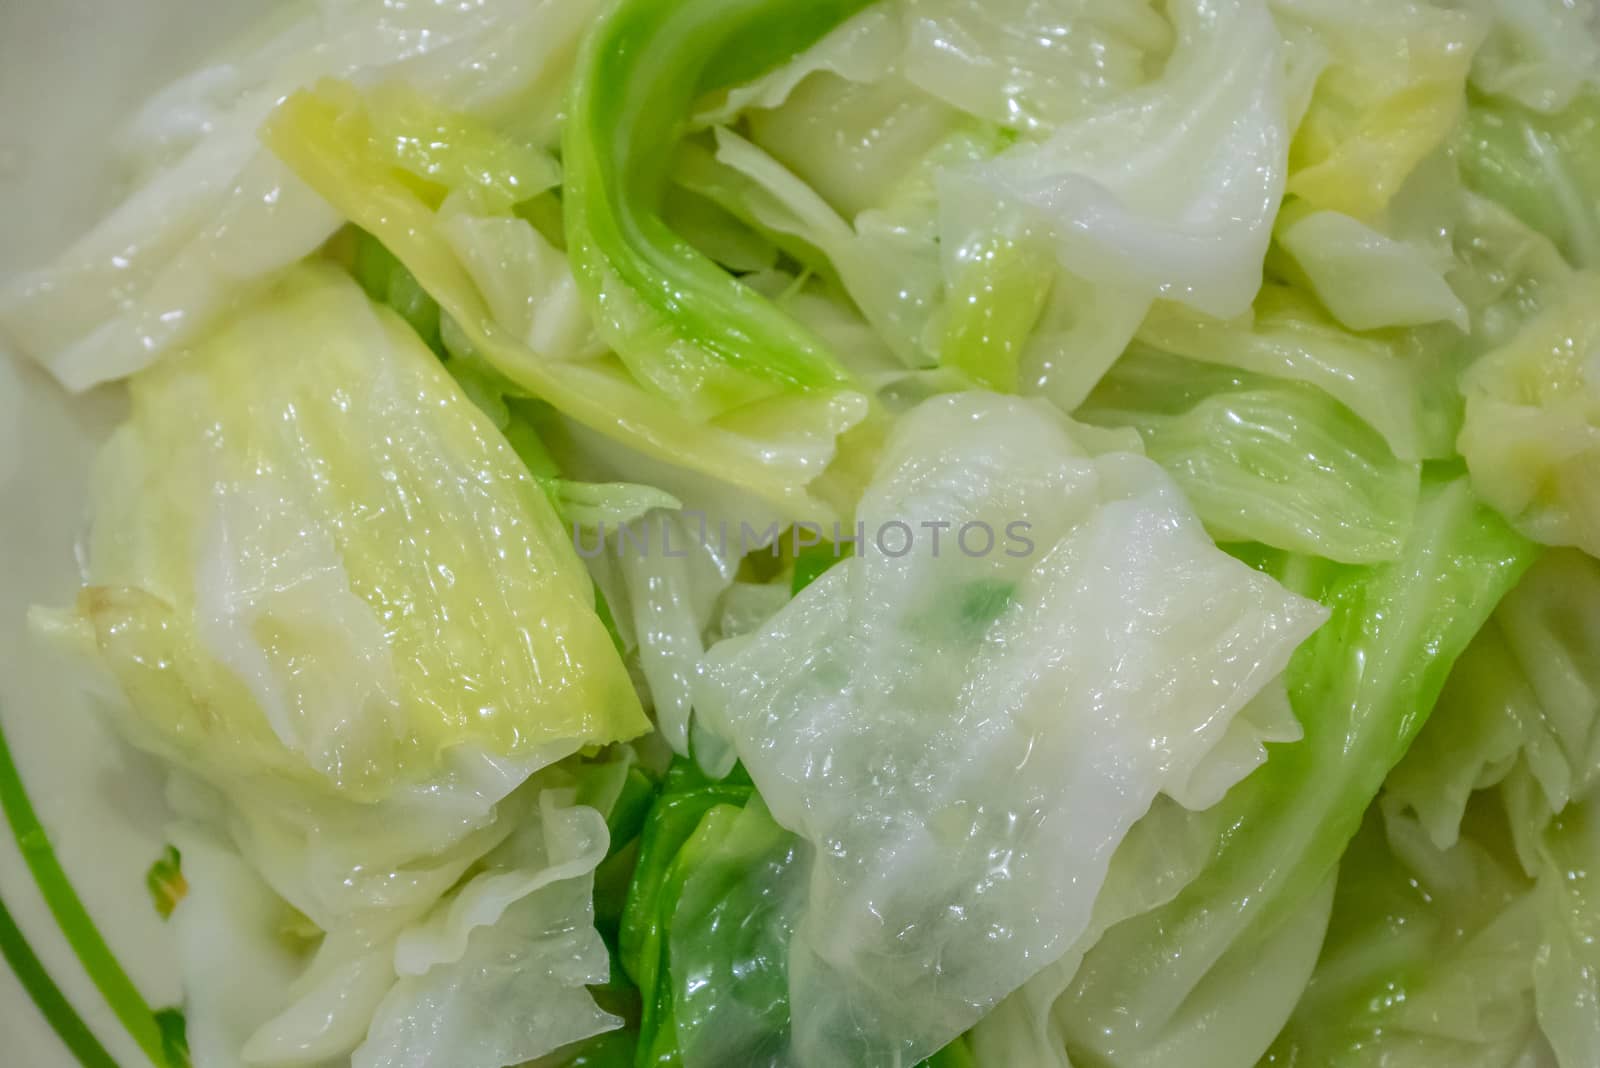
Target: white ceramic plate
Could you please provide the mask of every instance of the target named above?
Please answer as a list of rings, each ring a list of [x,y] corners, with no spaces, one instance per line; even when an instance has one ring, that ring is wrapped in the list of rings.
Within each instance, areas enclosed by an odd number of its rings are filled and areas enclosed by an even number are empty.
[[[0,350],[0,717],[23,788],[42,828],[17,839],[8,826],[22,816],[19,791],[0,787],[10,820],[0,821],[0,948],[13,968],[0,967],[0,1064],[22,1068],[144,1068],[151,1060],[127,1027],[150,1038],[152,1024],[138,1018],[141,1002],[155,1010],[178,1000],[176,974],[163,928],[144,886],[145,874],[162,849],[163,810],[158,779],[150,765],[115,740],[96,716],[67,663],[28,635],[25,616],[30,603],[60,604],[72,596],[77,582],[73,543],[82,523],[85,473],[95,445],[115,416],[121,399],[111,390],[69,399],[46,376]],[[78,235],[112,202],[116,180],[107,149],[110,132],[146,95],[205,56],[268,0],[3,0],[0,4],[0,280],[44,261]],[[93,928],[51,914],[34,868],[53,879],[52,856],[83,907]],[[118,991],[107,950],[133,987]]]

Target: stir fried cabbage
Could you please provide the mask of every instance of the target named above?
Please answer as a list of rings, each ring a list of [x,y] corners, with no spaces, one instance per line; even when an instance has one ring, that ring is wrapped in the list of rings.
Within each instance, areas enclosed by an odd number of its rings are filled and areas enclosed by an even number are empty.
[[[191,1060],[199,1068],[856,1068],[1593,1068],[1600,1060],[1600,283],[1600,15],[1571,0],[471,0],[298,0],[141,107],[114,144],[126,195],[58,259],[0,284],[0,341],[75,391],[113,382],[129,402],[93,473],[81,591],[31,615],[39,634],[79,655],[107,713],[167,774],[170,849],[155,885],[176,946]]]

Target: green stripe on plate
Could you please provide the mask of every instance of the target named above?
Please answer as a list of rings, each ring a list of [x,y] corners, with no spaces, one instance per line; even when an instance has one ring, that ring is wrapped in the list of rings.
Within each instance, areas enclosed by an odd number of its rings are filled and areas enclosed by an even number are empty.
[[[100,1043],[52,979],[29,945],[2,899],[0,899],[0,952],[48,1023],[84,1068],[119,1068],[115,1060]]]
[[[118,1019],[154,1065],[169,1065],[155,1014],[106,944],[61,866],[31,804],[12,757],[3,729],[0,725],[0,802],[24,860],[57,924],[85,970]],[[115,1064],[108,1058],[95,1064]],[[52,990],[60,991],[45,977]],[[40,1007],[50,1015],[43,1002]]]

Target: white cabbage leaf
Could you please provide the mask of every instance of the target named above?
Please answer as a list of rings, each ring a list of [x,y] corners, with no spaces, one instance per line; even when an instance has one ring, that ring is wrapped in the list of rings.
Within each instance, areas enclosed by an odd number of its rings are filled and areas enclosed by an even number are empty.
[[[1469,329],[1469,311],[1450,287],[1439,264],[1421,247],[1392,238],[1347,215],[1329,211],[1314,211],[1280,224],[1277,240],[1305,273],[1318,298],[1340,323],[1354,332],[1448,321],[1464,332]]]
[[[1316,209],[1336,211],[1370,224],[1377,222],[1417,169],[1448,141],[1467,108],[1465,88],[1474,54],[1488,30],[1486,19],[1469,11],[1453,10],[1414,0],[1272,0],[1272,10],[1285,34],[1320,52],[1326,58],[1290,147],[1288,191]]]
[[[188,890],[171,915],[176,960],[184,993],[187,1041],[193,1063],[201,1068],[244,1068],[241,1052],[252,1034],[288,999],[291,986],[302,970],[310,942],[295,940],[297,916],[225,842],[204,826],[177,824],[167,829],[167,838],[180,851]]]
[[[374,802],[448,772],[463,748],[537,767],[581,748],[636,736],[648,726],[595,608],[593,590],[559,518],[523,463],[407,325],[332,267],[304,266],[201,347],[151,369],[132,383],[132,416],[107,444],[97,475],[86,584],[75,611],[55,617],[115,675],[130,700],[125,725],[133,740],[226,789],[300,787],[314,795]]]
[[[903,70],[909,81],[956,107],[1007,128],[1023,132],[1046,132],[1119,94],[1138,87],[1166,60],[1174,44],[1174,26],[1147,0],[905,0],[894,6],[903,22]]]
[[[1482,357],[1462,378],[1467,413],[1457,444],[1468,465],[1475,489],[1526,535],[1545,544],[1577,547],[1600,556],[1600,490],[1593,473],[1600,460],[1600,274],[1574,274],[1564,291],[1501,347]]]
[[[1600,13],[1592,0],[1468,0],[1463,6],[1485,13],[1491,20],[1489,35],[1473,58],[1471,81],[1477,89],[1492,96],[1505,98],[1537,111],[1551,113],[1566,108],[1583,89],[1600,82]]]
[[[959,245],[949,236],[978,230],[996,202],[1020,206],[1032,223],[1050,235],[1062,265],[1080,278],[1119,290],[1178,301],[1219,318],[1244,313],[1261,283],[1263,261],[1286,180],[1289,139],[1283,45],[1264,0],[1183,0],[1169,12],[1178,36],[1160,78],[1106,99],[1090,111],[1061,123],[1040,143],[1025,142],[992,161],[946,174],[942,188],[947,247]]]
[[[627,755],[603,763],[546,769],[524,782],[526,769],[484,767],[477,782],[443,783],[409,801],[319,810],[313,827],[292,827],[292,804],[269,814],[178,776],[168,794],[183,819],[169,834],[182,853],[190,893],[175,913],[193,1054],[198,1068],[354,1064],[372,1068],[441,1063],[478,1068],[506,1068],[621,1024],[597,1007],[585,986],[607,981],[607,956],[593,922],[593,870],[608,850],[605,816],[573,801],[576,786],[605,808],[613,802],[629,763]],[[462,822],[451,838],[446,812]],[[494,790],[519,784],[514,794],[500,798]]]
[[[1281,673],[1292,650],[1326,617],[1323,610],[1217,550],[1171,481],[1151,462],[1123,452],[1092,458],[1049,407],[984,393],[931,399],[902,419],[857,514],[867,536],[856,556],[828,570],[758,632],[718,644],[707,656],[694,705],[709,727],[730,739],[777,820],[817,847],[805,910],[790,949],[794,1056],[801,1065],[915,1060],[940,1048],[1006,995],[1071,949],[1083,934],[1114,847],[1164,790],[1203,800],[1224,784],[1194,777],[1244,707]],[[907,538],[916,537],[914,551],[893,556]],[[1249,772],[1249,759],[1232,763],[1234,776]]]
[[[352,1068],[421,1068],[448,1063],[453,1068],[505,1068],[533,1060],[563,1046],[621,1026],[622,1020],[598,1008],[586,985],[605,983],[609,974],[608,954],[593,921],[593,872],[608,850],[606,819],[594,808],[572,804],[571,790],[544,789],[539,796],[539,808],[478,866],[478,871],[424,921],[399,935],[392,961],[400,976],[376,1009],[369,1034],[351,1058]]]
[[[349,78],[364,85],[399,81],[449,107],[491,118],[510,116],[537,141],[551,137],[555,99],[571,65],[578,37],[597,9],[586,0],[491,1],[454,5],[421,0],[305,0],[285,6],[260,31],[208,66],[177,81],[152,99],[121,139],[148,157],[127,198],[54,262],[0,287],[0,331],[73,390],[126,376],[194,338],[331,236],[343,222],[338,213],[259,143],[258,129],[283,96],[327,77]]]
[[[534,352],[555,359],[595,358],[606,351],[586,310],[566,256],[525,219],[512,216],[483,216],[462,210],[446,214],[439,228],[479,292],[495,321]]]
[[[649,724],[595,608],[593,588],[543,489],[413,331],[393,312],[371,304],[351,278],[328,266],[305,265],[207,342],[134,376],[130,420],[108,442],[97,477],[85,586],[75,611],[38,615],[45,628],[77,646],[123,690],[112,709],[129,739],[181,768],[172,793],[174,810],[232,848],[303,929],[286,985],[244,1019],[225,1001],[196,1001],[221,1063],[306,1064],[344,1057],[366,1036],[373,1013],[394,982],[394,940],[527,818],[527,779],[577,750],[639,735]],[[250,953],[257,922],[245,915],[234,934]],[[219,863],[217,880],[244,885],[234,860]]]

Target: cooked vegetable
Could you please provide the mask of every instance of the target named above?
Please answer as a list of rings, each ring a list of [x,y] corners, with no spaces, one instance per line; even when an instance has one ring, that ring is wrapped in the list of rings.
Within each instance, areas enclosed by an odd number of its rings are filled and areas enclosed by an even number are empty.
[[[476,746],[495,757],[556,759],[581,747],[633,737],[648,727],[594,608],[591,586],[551,507],[511,450],[398,317],[372,307],[353,283],[326,267],[297,272],[207,344],[147,372],[133,383],[133,418],[108,444],[97,480],[98,516],[89,554],[89,581],[75,613],[61,623],[83,633],[123,684],[149,744],[209,777],[273,776],[325,793],[375,799],[443,771],[451,749]]]
[[[696,704],[712,729],[729,736],[778,823],[806,839],[816,851],[790,950],[794,1057],[803,1064],[914,1061],[939,1049],[1080,937],[1113,849],[1160,791],[1177,794],[1240,709],[1282,670],[1290,652],[1324,617],[1320,609],[1215,549],[1169,479],[1150,461],[1122,454],[1090,459],[1044,408],[971,394],[932,400],[903,419],[860,509],[870,537],[854,557],[827,571],[760,631],[715,647]],[[945,551],[902,552],[900,542],[950,523]]]
[[[217,63],[160,93],[122,137],[136,192],[60,260],[0,290],[0,332],[73,388],[127,378],[129,413],[103,450],[77,606],[32,617],[113,681],[115,721],[170,771],[171,843],[146,883],[178,946],[184,1005],[153,1014],[31,839],[21,845],[74,947],[148,1055],[201,1068],[732,1068],[1594,1068],[1600,1061],[1600,325],[1600,17],[1570,0],[474,0],[296,0]],[[108,1058],[4,922],[0,940],[74,1050]],[[5,805],[38,826],[13,774]]]

